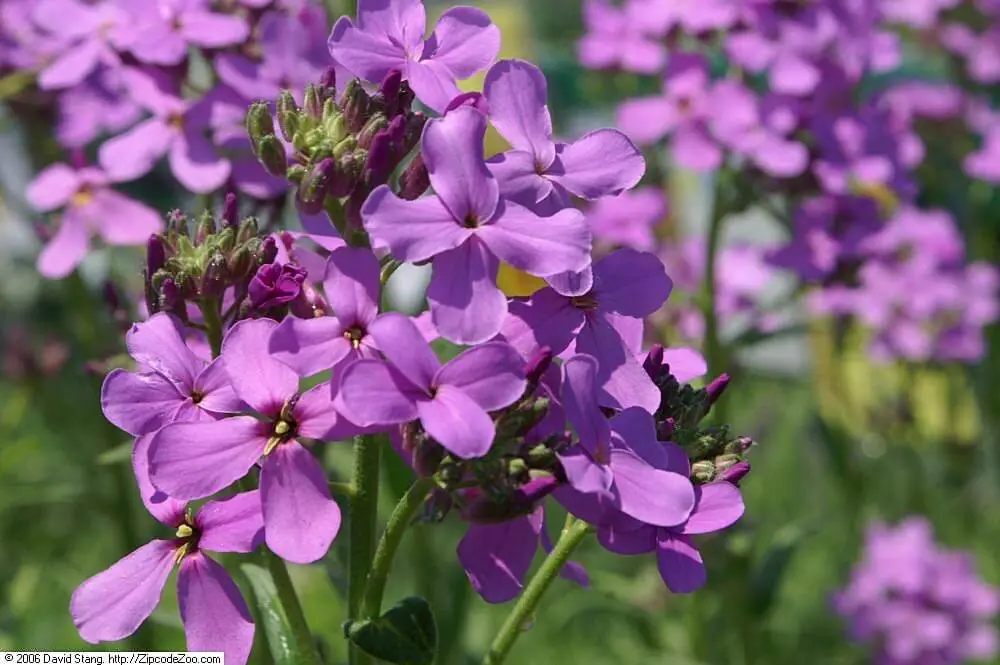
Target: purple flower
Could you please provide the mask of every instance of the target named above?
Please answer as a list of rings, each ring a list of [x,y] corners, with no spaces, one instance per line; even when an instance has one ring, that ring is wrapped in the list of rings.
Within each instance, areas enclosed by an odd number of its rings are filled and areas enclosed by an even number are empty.
[[[658,408],[660,393],[636,358],[642,343],[642,319],[657,311],[670,295],[672,283],[659,259],[651,254],[623,248],[601,259],[593,268],[593,287],[581,296],[563,296],[550,286],[539,290],[528,301],[514,301],[500,334],[526,357],[545,345],[557,353],[582,353],[595,357],[600,365],[599,382],[603,390],[602,404],[616,408],[639,406],[651,412]]]
[[[891,192],[906,194],[910,188],[903,162],[902,143],[898,140],[888,113],[871,107],[858,110],[856,114],[837,117],[817,117],[813,124],[813,130],[819,146],[820,158],[816,160],[812,168],[824,191],[835,194],[846,194],[870,189],[887,188]]]
[[[106,378],[102,386],[101,401],[103,411],[108,420],[133,436],[152,434],[164,426],[174,422],[214,420],[228,414],[240,413],[243,405],[232,389],[220,361],[205,362],[186,345],[183,325],[171,315],[160,312],[144,322],[134,324],[125,337],[129,353],[138,365],[136,373],[116,368]]]
[[[351,435],[355,429],[339,419],[332,406],[329,384],[318,385],[303,393],[299,393],[299,377],[292,369],[268,356],[268,341],[277,323],[269,319],[244,320],[232,327],[224,339],[221,358],[235,393],[261,417],[242,415],[213,422],[175,423],[162,429],[154,436],[149,449],[150,475],[154,486],[173,498],[192,499],[213,495],[245,476],[260,460],[260,490],[268,547],[284,559],[296,563],[310,563],[324,556],[340,528],[340,509],[330,495],[326,475],[316,458],[298,442],[299,438],[336,440]]]
[[[38,70],[55,60],[66,48],[66,39],[41,30],[33,18],[37,5],[37,0],[8,0],[0,4],[0,69],[10,68],[15,69]]]
[[[493,337],[499,330],[507,310],[507,299],[495,284],[500,259],[527,273],[543,277],[582,270],[589,266],[591,237],[581,212],[570,208],[543,219],[524,207],[500,197],[498,184],[487,168],[482,154],[487,119],[478,111],[465,105],[427,123],[421,141],[422,156],[436,196],[410,201],[399,199],[383,184],[372,193],[362,209],[365,227],[376,241],[388,246],[396,259],[409,262],[432,261],[434,271],[427,293],[433,320],[441,335],[457,343],[475,344]]]
[[[186,59],[189,46],[216,49],[240,44],[249,37],[249,25],[240,17],[210,11],[208,0],[118,0],[132,16],[134,28],[129,50],[141,62],[153,65],[177,65]]]
[[[331,251],[324,281],[324,290],[334,315],[305,319],[287,317],[278,325],[271,337],[269,347],[272,356],[291,367],[303,377],[336,367],[335,374],[359,358],[377,358],[377,347],[368,329],[378,315],[380,296],[380,272],[378,260],[370,250],[343,246]]]
[[[620,511],[644,523],[662,526],[677,526],[687,520],[695,504],[694,488],[687,475],[667,470],[666,449],[656,440],[655,425],[651,414],[636,407],[626,409],[608,421],[598,405],[598,361],[589,355],[574,355],[563,366],[564,378],[562,399],[568,418],[579,438],[579,444],[558,455],[569,484],[555,490],[554,497],[576,516],[596,525],[601,525],[615,512]]]
[[[413,322],[406,315],[391,313],[380,317],[369,326],[369,333],[389,362],[365,359],[354,362],[344,370],[336,400],[337,410],[361,426],[386,426],[400,424],[419,419],[425,431],[445,448],[460,458],[481,457],[489,451],[495,434],[494,423],[488,412],[508,406],[522,396],[525,387],[524,362],[513,348],[501,342],[491,342],[469,349],[442,366]]]
[[[38,259],[37,266],[42,275],[51,278],[64,278],[82,261],[88,251],[91,237],[96,233],[109,245],[138,245],[144,243],[150,234],[160,231],[163,225],[160,215],[154,210],[112,189],[110,185],[119,179],[95,167],[87,167],[76,170],[63,163],[56,163],[41,171],[29,185],[26,194],[28,202],[38,212],[47,212],[62,208],[58,231],[46,245]]]
[[[1000,127],[998,127],[984,135],[981,147],[977,150],[967,155],[963,162],[963,170],[971,177],[995,184],[1000,184]]]
[[[587,210],[587,219],[591,227],[594,237],[610,245],[619,245],[642,251],[648,251],[654,249],[656,245],[653,229],[666,218],[668,207],[663,191],[655,187],[643,187],[611,197],[602,198],[594,202]]]
[[[105,69],[90,77],[79,85],[61,91],[58,100],[59,119],[56,128],[56,138],[64,148],[83,148],[99,136],[106,133],[113,134],[119,132],[138,121],[142,110],[127,96],[119,83],[117,74]]]
[[[615,129],[599,129],[571,143],[553,142],[552,124],[547,105],[547,85],[543,73],[532,64],[521,60],[502,60],[490,68],[484,80],[484,95],[488,103],[490,122],[514,149],[489,159],[490,170],[497,179],[503,196],[541,214],[570,206],[568,192],[587,200],[618,194],[637,185],[645,170],[645,162],[640,152],[625,135]]]
[[[623,513],[617,513],[598,529],[598,541],[610,551],[625,555],[635,555],[656,552],[659,571],[666,586],[674,593],[691,593],[702,587],[706,582],[707,574],[700,554],[690,536],[720,531],[730,526],[743,516],[744,504],[739,489],[731,483],[722,481],[695,487],[695,506],[685,522],[674,526],[666,527],[645,524]],[[689,465],[686,454],[674,444],[668,442],[665,446],[671,469],[683,474]]]
[[[1000,40],[998,36],[999,29],[995,26],[982,33],[977,33],[967,26],[954,23],[941,27],[941,43],[965,61],[966,74],[977,83],[990,84],[1000,81]]]
[[[250,282],[248,292],[252,305],[259,310],[263,310],[291,302],[297,298],[301,292],[306,275],[306,270],[300,266],[290,263],[280,264],[276,262],[261,266]]]
[[[661,71],[667,60],[667,51],[661,40],[668,28],[662,8],[663,4],[657,0],[627,0],[620,9],[605,0],[585,0],[583,6],[583,19],[587,32],[577,44],[577,56],[582,66],[593,69],[605,69],[619,67],[624,70],[644,74],[655,74]]]
[[[172,538],[154,540],[131,553],[104,571],[83,582],[72,594],[70,612],[81,637],[92,644],[123,639],[133,633],[155,611],[171,571],[178,565],[177,589],[178,603],[189,651],[223,651],[227,662],[242,665],[248,661],[254,634],[253,620],[238,588],[224,568],[204,552],[245,553],[254,551],[263,539],[263,521],[259,491],[240,494],[225,500],[208,502],[195,512],[181,502],[171,499],[147,506],[158,521],[176,531]],[[135,468],[140,489],[150,487],[145,466],[138,463]]]
[[[849,633],[855,641],[871,645],[877,662],[889,665],[908,665],[927,662],[957,665],[970,659],[991,660],[998,652],[998,637],[994,622],[1000,606],[1000,591],[979,579],[971,556],[964,552],[944,550],[934,542],[930,524],[923,517],[910,517],[894,528],[877,522],[869,527],[863,556],[853,571],[849,585],[833,598],[834,609],[849,622]]]
[[[470,7],[453,7],[442,14],[430,37],[425,40],[426,14],[421,0],[359,0],[357,23],[344,16],[335,25],[329,39],[329,50],[334,59],[361,79],[378,84],[392,69],[401,71],[419,100],[435,111],[442,112],[459,91],[455,80],[466,79],[487,68],[497,56],[500,46],[500,31],[482,10]]]
[[[684,167],[703,172],[717,168],[722,162],[722,151],[709,135],[708,123],[715,115],[707,60],[698,55],[678,53],[671,58],[664,77],[662,95],[633,98],[623,103],[618,110],[618,125],[631,138],[640,144],[650,144],[670,135],[670,153]]]
[[[62,52],[39,72],[38,84],[41,89],[60,89],[80,84],[101,65],[114,69],[121,67],[121,61],[117,52],[127,47],[131,40],[131,23],[128,15],[114,2],[87,3],[76,0],[40,0],[34,8],[32,18],[36,25],[62,40],[64,45]]]
[[[171,171],[181,184],[190,191],[197,193],[208,193],[220,187],[230,175],[231,166],[229,161],[218,156],[206,135],[210,122],[211,102],[206,99],[194,102],[181,99],[173,90],[169,81],[153,72],[141,72],[135,69],[125,69],[123,73],[124,80],[133,100],[154,115],[127,132],[104,143],[99,150],[100,163],[110,176],[119,180],[132,180],[148,173],[162,156],[168,155]]]

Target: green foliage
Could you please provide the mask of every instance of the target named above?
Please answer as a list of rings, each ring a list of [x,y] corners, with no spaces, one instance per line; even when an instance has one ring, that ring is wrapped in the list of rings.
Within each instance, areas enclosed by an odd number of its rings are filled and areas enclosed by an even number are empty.
[[[428,601],[420,597],[406,597],[378,618],[344,622],[343,630],[345,637],[368,653],[383,661],[400,665],[432,665],[437,649],[437,630],[432,609]]]

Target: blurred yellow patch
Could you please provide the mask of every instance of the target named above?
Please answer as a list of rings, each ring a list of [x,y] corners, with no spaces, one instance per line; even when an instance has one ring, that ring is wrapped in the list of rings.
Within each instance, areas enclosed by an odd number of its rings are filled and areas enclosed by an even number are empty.
[[[501,263],[497,281],[498,285],[505,294],[510,297],[521,296],[528,296],[546,285],[544,280],[521,271],[505,263]]]
[[[933,442],[945,440],[969,444],[977,442],[981,434],[981,422],[973,391],[960,367],[933,368],[910,366],[900,363],[881,366],[872,363],[867,354],[867,335],[855,326],[846,333],[841,353],[837,353],[832,322],[820,321],[814,325],[812,333],[816,388],[821,415],[859,438],[876,431],[885,434],[889,444],[910,444],[921,441]],[[904,408],[913,423],[907,425],[897,416]]]

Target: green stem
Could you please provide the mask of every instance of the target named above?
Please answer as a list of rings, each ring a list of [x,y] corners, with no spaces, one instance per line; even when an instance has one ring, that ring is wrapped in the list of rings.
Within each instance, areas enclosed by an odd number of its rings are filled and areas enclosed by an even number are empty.
[[[496,636],[483,660],[481,665],[501,665],[526,625],[541,599],[575,549],[591,530],[590,525],[581,520],[575,520],[564,528],[557,543],[527,586]]]
[[[704,295],[705,341],[705,350],[710,379],[726,371],[724,352],[719,335],[719,325],[717,313],[717,257],[719,252],[725,211],[720,209],[718,197],[710,226],[706,246]],[[717,422],[724,422],[724,397],[712,407]]]
[[[359,619],[369,569],[374,553],[376,543],[381,437],[359,436],[354,440],[354,470],[353,479],[354,495],[350,498],[348,576],[348,619]],[[371,657],[352,644],[351,649],[351,663],[358,665],[372,662]]]
[[[371,569],[367,579],[367,585],[363,605],[363,615],[367,618],[377,618],[380,614],[384,592],[394,557],[406,530],[415,515],[423,505],[426,497],[435,484],[434,478],[418,478],[410,487],[393,510],[375,552]]]
[[[224,328],[220,315],[218,302],[214,300],[205,300],[198,303],[204,322],[206,336],[210,345],[213,358],[218,357],[221,351]]]
[[[273,552],[266,551],[265,555],[268,567],[278,595],[279,600],[285,612],[294,638],[298,645],[298,652],[308,661],[302,665],[321,665],[322,661],[303,612],[302,607],[288,572],[285,562]]]

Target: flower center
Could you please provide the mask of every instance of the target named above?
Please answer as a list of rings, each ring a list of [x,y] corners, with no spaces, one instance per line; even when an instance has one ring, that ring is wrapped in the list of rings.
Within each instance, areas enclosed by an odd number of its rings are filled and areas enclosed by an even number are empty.
[[[168,116],[167,123],[169,126],[179,130],[183,129],[184,125],[184,118],[183,114],[179,113],[173,113]]]
[[[178,540],[181,541],[175,555],[175,563],[179,564],[184,557],[197,551],[200,532],[196,525],[193,515],[189,509],[185,516],[184,522],[178,526],[175,535]]]
[[[70,203],[71,207],[81,207],[88,204],[93,200],[94,196],[91,186],[86,184],[83,184],[72,197]]]
[[[203,392],[199,390],[192,390],[190,394],[190,398],[194,404],[199,404],[203,400],[205,396]]]
[[[356,350],[360,348],[362,341],[365,336],[365,332],[360,326],[352,326],[345,331],[343,335],[351,344],[352,348]]]
[[[477,228],[480,224],[480,220],[473,213],[469,213],[465,218],[462,223],[465,228]]]
[[[598,305],[596,294],[592,291],[588,292],[588,293],[578,296],[571,297],[570,302],[576,308],[583,311],[592,311],[596,309]]]
[[[278,416],[273,422],[271,432],[266,446],[264,452],[265,456],[269,454],[279,445],[294,439],[297,433],[297,422],[294,416],[294,412],[295,406],[298,400],[298,394],[284,404]]]

